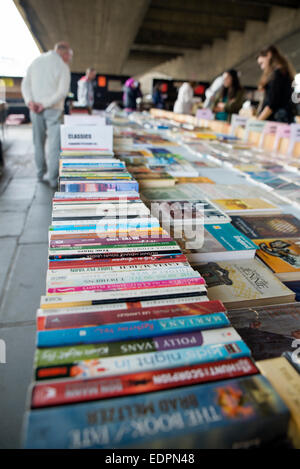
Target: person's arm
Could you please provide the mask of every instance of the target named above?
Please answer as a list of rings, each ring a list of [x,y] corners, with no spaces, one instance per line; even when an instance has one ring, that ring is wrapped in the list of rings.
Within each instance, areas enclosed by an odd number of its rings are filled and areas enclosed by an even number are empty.
[[[25,76],[22,81],[21,85],[21,89],[24,100],[26,105],[29,107],[29,102],[30,104],[33,100],[32,92],[31,87],[31,67],[29,67]]]
[[[271,116],[273,112],[271,108],[267,105],[268,106],[265,106],[257,118],[259,120],[266,120]]]
[[[71,76],[69,68],[66,66],[62,68],[62,69],[57,88],[55,92],[48,98],[43,100],[42,104],[44,108],[49,108],[53,106],[57,103],[64,99],[65,99],[68,94],[70,86]]]
[[[273,78],[270,82],[268,87],[267,92],[266,98],[264,103],[265,105],[258,117],[258,120],[266,120],[279,108],[280,104],[280,98],[282,90],[283,82],[283,75],[279,70],[275,70]]]

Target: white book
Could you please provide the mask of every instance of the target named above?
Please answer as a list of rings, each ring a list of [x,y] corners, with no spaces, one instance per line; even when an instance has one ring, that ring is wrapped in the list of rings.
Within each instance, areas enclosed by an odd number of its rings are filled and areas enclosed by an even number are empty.
[[[82,306],[57,309],[38,309],[37,314],[38,317],[55,315],[58,314],[90,313],[92,312],[109,311],[127,311],[128,309],[127,303],[123,302],[121,303],[117,303],[100,305]],[[144,301],[140,301],[141,308],[156,307],[165,306],[169,306],[181,304],[186,304],[204,302],[208,301],[207,297],[204,295],[202,296],[184,297],[180,298],[164,299]]]
[[[192,285],[188,286],[177,287],[155,288],[123,291],[117,291],[103,292],[93,291],[59,295],[41,296],[41,306],[46,308],[50,305],[62,305],[67,304],[75,306],[83,303],[83,306],[87,305],[91,305],[96,301],[124,300],[138,298],[157,297],[173,295],[181,295],[187,293],[194,293],[206,295],[206,288],[202,285]]]

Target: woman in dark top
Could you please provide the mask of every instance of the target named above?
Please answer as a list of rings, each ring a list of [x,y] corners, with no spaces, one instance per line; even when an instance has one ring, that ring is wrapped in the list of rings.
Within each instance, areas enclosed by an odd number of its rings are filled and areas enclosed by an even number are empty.
[[[264,97],[263,102],[259,110],[258,120],[270,120],[280,122],[290,123],[294,122],[294,117],[295,113],[292,101],[292,85],[295,74],[293,67],[283,55],[278,50],[275,46],[271,46],[261,51],[257,59],[259,65],[263,72],[259,84],[259,89],[264,91]]]
[[[214,113],[215,111],[215,119],[217,120],[230,121],[232,113],[238,113],[241,108],[243,104],[244,96],[244,91],[240,83],[237,71],[232,69],[225,72],[223,76],[223,85],[220,91],[217,95],[214,101],[213,108]]]

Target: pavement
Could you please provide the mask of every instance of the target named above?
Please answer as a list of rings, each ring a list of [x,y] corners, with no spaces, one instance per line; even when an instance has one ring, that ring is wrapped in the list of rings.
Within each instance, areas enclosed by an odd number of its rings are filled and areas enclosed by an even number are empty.
[[[21,448],[23,419],[28,398],[28,388],[32,380],[36,330],[35,325],[36,310],[39,306],[40,296],[44,294],[47,265],[48,233],[51,217],[51,203],[53,192],[46,183],[38,183],[35,174],[31,128],[30,124],[6,128],[4,140],[5,171],[0,181],[0,343],[6,347],[6,363],[1,363],[4,357],[0,354],[0,449]]]

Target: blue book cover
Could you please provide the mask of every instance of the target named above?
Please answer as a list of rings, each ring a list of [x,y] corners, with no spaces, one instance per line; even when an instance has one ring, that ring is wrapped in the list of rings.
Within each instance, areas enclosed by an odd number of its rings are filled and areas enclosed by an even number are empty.
[[[25,438],[24,445],[26,449],[49,449],[156,448],[197,449],[246,448],[268,443],[286,435],[290,416],[288,408],[266,378],[261,375],[198,385],[183,388],[100,401],[31,411],[26,416]]]
[[[126,322],[119,324],[109,324],[101,326],[81,328],[62,329],[42,331],[37,332],[37,347],[51,347],[69,345],[91,344],[102,342],[110,342],[143,338],[195,331],[220,328],[230,325],[228,318],[224,313],[213,313],[215,314],[189,316],[161,319],[157,319],[146,321],[138,321]]]
[[[95,159],[95,162],[70,162],[64,161],[61,163],[63,168],[66,167],[85,167],[90,167],[88,166],[103,168],[121,168],[121,169],[125,168],[125,163],[121,162],[97,162]]]
[[[125,223],[114,223],[112,222],[104,224],[100,223],[96,224],[97,223],[82,225],[54,225],[50,226],[49,231],[72,231],[76,230],[80,231],[97,230],[98,227],[101,227],[101,231],[106,231],[110,229],[121,230],[159,227],[159,222],[155,219],[149,217],[149,222],[139,222],[138,219],[134,220],[129,220]]]
[[[228,251],[256,250],[259,247],[243,234],[230,223],[225,224],[219,224],[205,225],[205,229]]]

